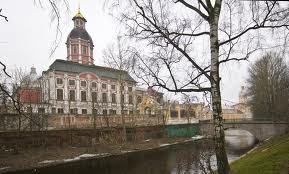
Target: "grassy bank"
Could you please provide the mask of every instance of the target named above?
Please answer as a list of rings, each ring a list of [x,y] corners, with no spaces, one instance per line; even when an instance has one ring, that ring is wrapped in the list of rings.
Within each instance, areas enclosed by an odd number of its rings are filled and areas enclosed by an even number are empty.
[[[280,136],[276,137],[275,137],[265,142],[257,148],[247,155],[239,160],[236,161],[231,164],[232,173],[235,174],[280,174],[278,173],[284,174],[288,174],[289,172],[289,134],[288,134]]]

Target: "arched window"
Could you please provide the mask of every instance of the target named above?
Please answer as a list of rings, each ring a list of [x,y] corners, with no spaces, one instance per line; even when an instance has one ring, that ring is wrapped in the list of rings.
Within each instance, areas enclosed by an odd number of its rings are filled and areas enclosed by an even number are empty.
[[[145,114],[147,115],[151,115],[151,108],[150,107],[146,107],[145,110]]]
[[[141,103],[142,102],[142,98],[143,97],[139,96],[137,98],[137,104]]]

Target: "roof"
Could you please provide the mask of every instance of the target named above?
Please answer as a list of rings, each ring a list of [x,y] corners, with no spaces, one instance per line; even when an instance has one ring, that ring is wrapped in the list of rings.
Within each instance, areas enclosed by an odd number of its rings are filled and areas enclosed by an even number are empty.
[[[67,43],[69,38],[73,39],[77,39],[79,38],[90,41],[90,42],[93,47],[93,41],[89,34],[88,33],[84,28],[79,27],[75,27],[75,29],[74,27],[68,36],[67,41]]]
[[[86,23],[86,20],[82,14],[81,15],[80,8],[78,8],[78,10],[76,14],[73,18],[73,20],[77,18],[79,18],[85,21]]]
[[[123,79],[126,81],[136,82],[128,73],[127,71],[124,71],[111,68],[93,65],[86,65],[75,62],[57,59],[50,65],[48,71],[57,71],[68,72],[77,73],[88,72],[95,73],[98,77],[102,78],[119,79],[119,73],[125,73],[122,75],[124,75]]]

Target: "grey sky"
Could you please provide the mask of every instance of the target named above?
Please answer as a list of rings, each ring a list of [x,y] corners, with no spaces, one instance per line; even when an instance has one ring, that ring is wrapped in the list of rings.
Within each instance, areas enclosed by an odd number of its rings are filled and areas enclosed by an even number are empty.
[[[33,64],[37,69],[38,74],[47,69],[50,64],[56,59],[66,59],[66,46],[65,44],[66,38],[73,26],[72,18],[76,12],[78,5],[78,0],[69,0],[70,6],[70,13],[63,12],[62,17],[62,40],[53,57],[49,58],[50,49],[55,38],[55,25],[50,23],[50,13],[49,9],[43,9],[36,5],[35,5],[33,0],[0,0],[0,8],[3,8],[2,13],[8,16],[9,22],[5,22],[4,20],[0,20],[0,59],[7,64],[10,69],[16,67],[21,67],[28,70]],[[103,9],[102,2],[98,1],[81,0],[81,12],[88,21],[86,27],[94,42],[94,52],[95,64],[99,65],[103,65],[102,54],[103,49],[110,43],[115,41],[118,30],[118,23],[109,15]],[[230,63],[222,67],[222,92],[224,101],[229,100],[234,102],[238,102],[238,97],[240,86],[244,84],[244,81],[247,75],[247,70],[248,62],[242,62],[240,63]],[[170,94],[171,98],[175,94]]]

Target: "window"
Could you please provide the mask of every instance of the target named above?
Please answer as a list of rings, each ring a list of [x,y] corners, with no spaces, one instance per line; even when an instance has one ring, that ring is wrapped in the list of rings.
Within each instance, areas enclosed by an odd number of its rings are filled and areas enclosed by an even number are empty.
[[[129,104],[133,104],[133,99],[132,95],[129,95]]]
[[[81,87],[86,87],[86,81],[81,81]]]
[[[78,54],[78,45],[72,45],[72,54]]]
[[[88,51],[88,47],[86,46],[82,46],[82,54],[87,55]]]
[[[102,84],[102,89],[106,89],[107,87],[107,85],[106,84]]]
[[[75,86],[75,80],[69,80],[69,85],[71,86]]]
[[[176,118],[178,114],[177,111],[173,110],[171,110],[171,115],[170,113],[171,117],[172,117]]]
[[[57,100],[63,100],[63,89],[57,89]]]
[[[105,108],[103,111],[103,115],[107,115],[107,110]]]
[[[92,114],[97,115],[98,114],[98,110],[96,109],[92,109]]]
[[[61,78],[57,78],[57,84],[63,84],[63,80]]]
[[[82,114],[87,114],[87,109],[82,109]]]
[[[132,87],[128,87],[128,91],[131,92],[132,92]]]
[[[71,101],[75,101],[75,90],[70,90],[69,93],[69,100]]]
[[[143,97],[139,96],[137,98],[137,104],[141,103],[142,102],[142,98]]]
[[[121,87],[122,92],[123,90],[124,92],[124,88],[125,89],[123,85]]]
[[[70,109],[70,114],[78,114],[78,109],[77,108],[74,108]]]
[[[92,88],[96,88],[97,87],[97,83],[96,82],[92,82],[91,85]]]
[[[81,91],[81,101],[86,101],[86,91]]]
[[[58,114],[63,114],[64,113],[63,108],[58,108],[57,110]]]
[[[115,85],[111,85],[111,89],[114,90],[115,90],[116,85],[115,87]]]
[[[121,94],[121,103],[124,103],[125,99],[124,98],[124,94]]]
[[[123,110],[122,113],[123,115],[127,115],[127,110]]]
[[[53,115],[54,114],[56,113],[56,108],[54,106],[51,111]]]
[[[116,110],[110,109],[109,113],[111,114],[109,115],[116,115]]]
[[[112,103],[116,103],[116,94],[113,93],[112,96]]]
[[[107,93],[102,93],[102,102],[106,103],[107,101]]]
[[[129,112],[129,115],[133,115],[133,111],[131,109]]]
[[[93,102],[97,102],[97,92],[93,92],[91,93],[92,101]]]
[[[45,112],[45,108],[38,108],[38,113],[40,113],[44,114]]]
[[[32,111],[32,107],[27,107],[27,111],[28,113],[32,113],[33,109]]]
[[[159,96],[157,99],[158,104],[159,103],[161,103],[161,98]]]

